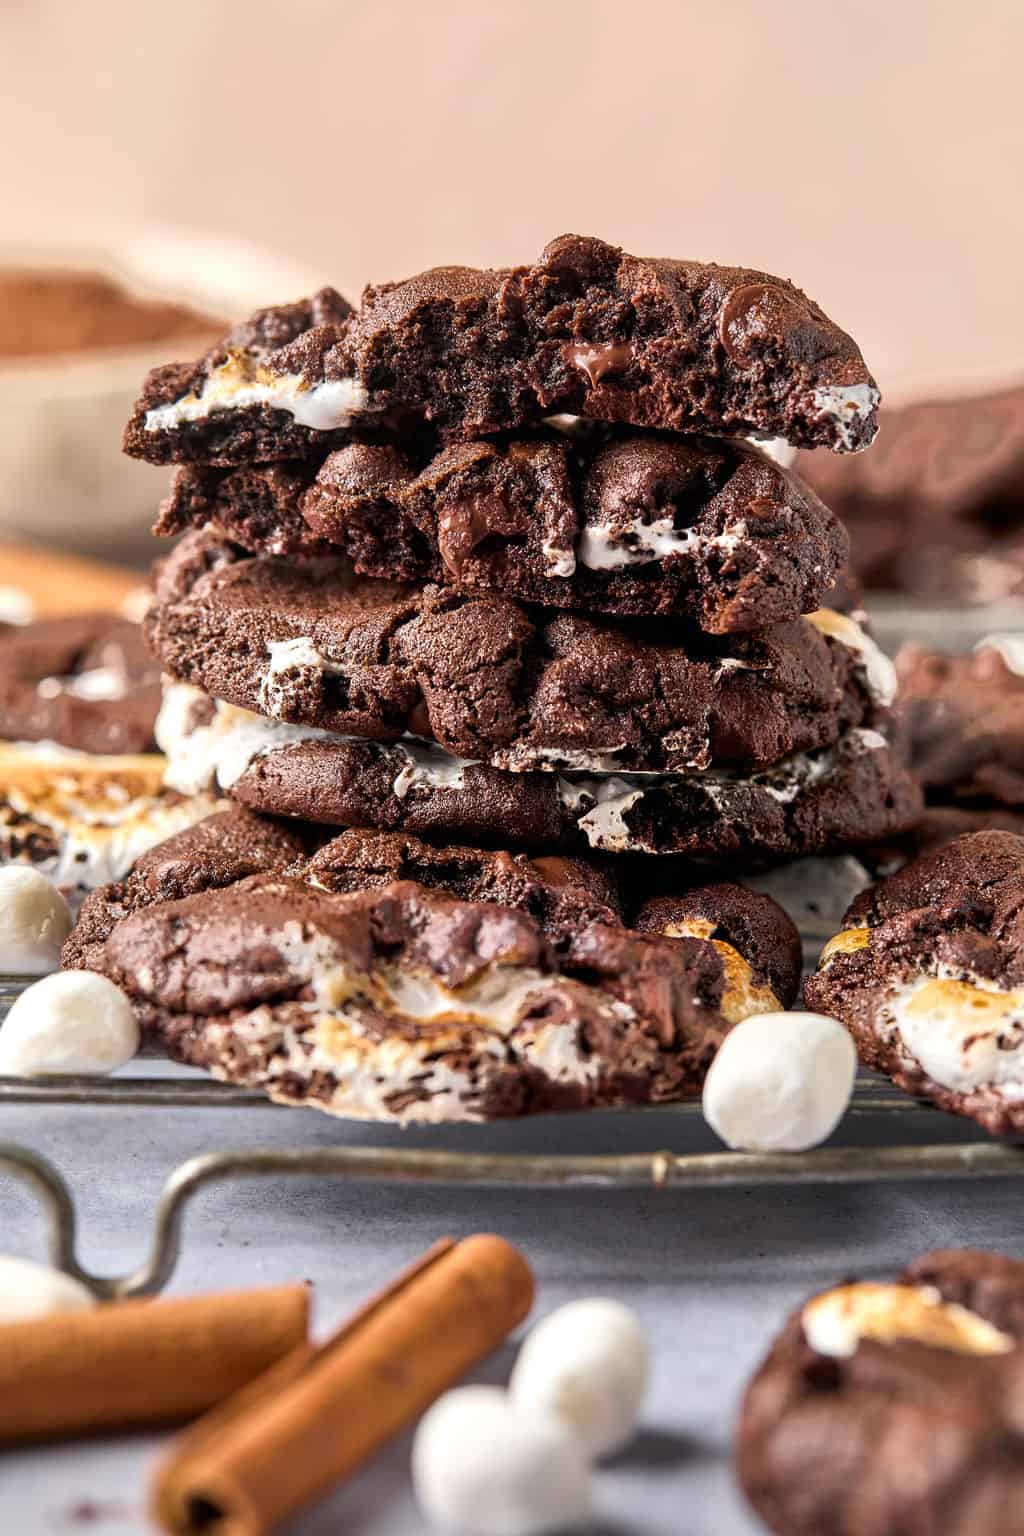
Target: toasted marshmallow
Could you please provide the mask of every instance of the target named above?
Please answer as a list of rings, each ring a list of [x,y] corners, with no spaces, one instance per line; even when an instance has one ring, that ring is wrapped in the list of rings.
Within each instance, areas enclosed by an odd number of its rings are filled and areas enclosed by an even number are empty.
[[[820,1144],[832,1133],[847,1108],[852,1093],[857,1063],[853,1041],[840,1023],[826,1016],[808,1012],[777,1012],[746,1019],[729,1032],[712,1064],[703,1089],[703,1112],[706,1120],[727,1145],[737,1150],[800,1151]]]
[[[836,934],[824,945],[819,958],[819,967],[825,967],[839,955],[855,953],[867,947],[870,941],[870,930],[866,925],[843,930]]]
[[[692,918],[665,925],[661,930],[665,937],[691,937],[710,940],[722,958],[725,975],[725,985],[720,1006],[723,1016],[732,1024],[751,1016],[782,1011],[782,1004],[770,987],[758,981],[750,964],[732,945],[723,940],[711,938],[717,926],[708,919]]]
[[[1024,1099],[1024,990],[1001,989],[987,977],[920,975],[911,977],[893,988],[884,1005],[883,1026],[896,1031],[903,1049],[943,1088],[968,1093],[985,1087],[997,1090],[1005,1099]]]
[[[0,744],[0,829],[18,849],[18,862],[30,862],[62,889],[91,889],[121,878],[143,852],[222,807],[212,793],[186,798],[163,785],[165,761],[159,754],[101,756],[63,750],[49,743],[32,746]]]
[[[934,1287],[863,1283],[855,1283],[831,1290],[811,1300],[802,1311],[802,1323],[806,1340],[816,1352],[838,1358],[850,1358],[864,1339],[886,1344],[910,1341],[963,1354],[988,1355],[1005,1353],[1016,1347],[1014,1339],[993,1327],[983,1318],[960,1305],[945,1302]]]

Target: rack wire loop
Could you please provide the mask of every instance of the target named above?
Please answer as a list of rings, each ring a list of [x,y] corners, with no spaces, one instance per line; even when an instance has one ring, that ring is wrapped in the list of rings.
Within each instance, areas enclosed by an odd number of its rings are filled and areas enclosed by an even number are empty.
[[[1024,1147],[990,1143],[819,1149],[803,1154],[721,1152],[678,1154],[667,1151],[625,1154],[497,1154],[359,1147],[304,1149],[252,1149],[206,1153],[183,1162],[167,1179],[158,1202],[149,1256],[137,1270],[125,1276],[101,1277],[87,1272],[77,1260],[77,1210],[65,1179],[50,1162],[25,1147],[0,1143],[0,1166],[29,1186],[48,1212],[51,1262],[89,1287],[99,1299],[154,1295],[166,1286],[180,1257],[185,1209],[198,1192],[216,1183],[255,1177],[304,1176],[362,1181],[557,1189],[591,1187],[704,1189],[727,1186],[751,1187],[819,1183],[844,1185],[883,1180],[1021,1176],[1024,1172]]]

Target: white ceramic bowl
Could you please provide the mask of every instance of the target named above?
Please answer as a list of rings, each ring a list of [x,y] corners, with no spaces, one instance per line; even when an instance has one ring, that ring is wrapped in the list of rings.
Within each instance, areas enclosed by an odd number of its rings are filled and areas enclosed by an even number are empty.
[[[0,361],[0,539],[28,538],[82,553],[142,561],[158,551],[147,534],[169,473],[126,458],[121,451],[121,435],[147,370],[158,364],[196,356],[211,340],[209,333],[162,342]],[[234,324],[257,308],[302,297],[326,280],[244,244],[187,237],[171,231],[151,230],[111,234],[63,244],[0,246],[0,268],[97,273],[118,282],[131,296],[177,302]]]

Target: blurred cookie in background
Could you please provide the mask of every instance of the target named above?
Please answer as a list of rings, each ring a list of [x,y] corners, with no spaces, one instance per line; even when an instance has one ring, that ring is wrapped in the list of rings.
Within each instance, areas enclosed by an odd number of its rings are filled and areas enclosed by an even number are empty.
[[[214,794],[185,795],[164,786],[164,760],[159,754],[101,755],[66,751],[51,743],[16,745],[0,743],[0,862],[29,863],[54,882],[71,901],[93,888],[121,878],[144,852],[219,808]]]
[[[899,683],[898,718],[913,772],[919,777],[929,802],[1005,808],[1024,808],[1024,634],[986,636],[969,655],[952,655],[914,645],[904,646],[896,660]]]
[[[116,614],[70,616],[0,629],[0,739],[15,742],[49,743],[85,752],[104,754],[145,752],[155,749],[153,729],[161,698],[159,667],[145,645],[140,625]]]
[[[1020,1451],[1019,1406],[1024,1370],[1024,1262],[997,1253],[963,1249],[934,1252],[915,1259],[893,1283],[848,1282],[814,1296],[790,1317],[746,1390],[737,1434],[736,1465],[739,1484],[769,1530],[784,1536],[879,1536],[931,1532],[954,1536],[1017,1536],[1024,1530],[1024,1459]]]
[[[868,590],[895,591],[934,601],[986,602],[1024,596],[1024,379],[1013,387],[963,398],[929,401],[881,410],[879,436],[870,454],[849,457],[802,451],[794,467],[846,525],[850,531],[855,569]]]

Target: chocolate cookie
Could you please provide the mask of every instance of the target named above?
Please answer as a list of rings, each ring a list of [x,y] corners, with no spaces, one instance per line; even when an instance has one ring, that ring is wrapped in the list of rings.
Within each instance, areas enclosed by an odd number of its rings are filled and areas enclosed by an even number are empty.
[[[544,770],[679,772],[710,767],[760,769],[792,753],[834,744],[849,727],[873,724],[895,694],[895,677],[888,659],[853,620],[827,609],[744,637],[718,641],[665,621],[618,626],[581,616],[531,611],[497,594],[349,579],[343,561],[288,563],[248,555],[208,534],[192,534],[164,565],[146,629],[168,673],[226,702],[299,727],[370,739],[426,738],[455,754],[513,772]]]
[[[868,445],[875,433],[878,391],[854,342],[793,284],[760,272],[685,261],[635,258],[597,239],[566,234],[548,245],[535,265],[505,269],[436,268],[404,281],[367,288],[357,314],[330,288],[302,304],[262,312],[195,363],[171,365],[151,373],[125,434],[125,451],[150,461],[231,464],[299,457],[335,442],[346,430],[406,411],[425,418],[448,440],[464,440],[565,413],[689,433],[783,436],[795,444],[852,451]]]
[[[31,863],[68,893],[81,892],[119,879],[147,849],[209,814],[219,802],[215,792],[184,794],[163,783],[164,759],[156,754],[133,756],[96,756],[68,752],[46,745],[38,748],[0,745],[0,863],[8,861]]]
[[[972,655],[952,655],[908,645],[897,656],[899,683],[899,713],[912,764],[930,801],[962,801],[1013,808],[1024,807],[1024,637],[1009,635],[982,641]]]
[[[254,876],[235,885],[139,909],[115,927],[103,948],[99,968],[121,986],[173,1055],[231,1081],[261,1086],[272,1099],[353,1117],[414,1122],[474,1119],[672,1099],[696,1093],[729,1023],[723,1008],[729,985],[723,956],[706,940],[636,934],[605,922],[589,922],[556,947],[530,915],[513,907],[456,900],[407,881],[340,896],[282,876]]]
[[[140,858],[125,878],[89,894],[61,958],[64,968],[97,968],[97,951],[120,921],[138,908],[233,884],[250,875],[284,873],[335,894],[374,889],[406,879],[467,901],[489,901],[527,911],[550,937],[563,937],[596,920],[622,925],[621,906],[612,879],[595,865],[581,859],[551,856],[532,860],[525,855],[460,846],[435,846],[404,834],[351,830],[331,838],[326,827],[275,820],[234,805],[167,840]]]
[[[251,875],[285,873],[331,894],[348,894],[408,881],[463,901],[492,903],[525,912],[537,923],[556,952],[562,952],[590,923],[603,923],[671,937],[709,939],[723,959],[726,981],[721,1007],[730,1020],[792,1004],[797,994],[801,974],[799,934],[777,903],[729,882],[696,887],[643,901],[635,912],[627,912],[609,872],[590,860],[549,855],[530,859],[526,854],[428,843],[407,834],[351,830],[325,841],[325,829],[270,820],[239,807],[215,814],[143,855],[126,877],[88,895],[61,957],[64,969],[103,969],[104,945],[117,925],[140,908],[231,885]]]
[[[659,933],[668,937],[709,939],[730,965],[730,954],[740,956],[758,978],[764,978],[776,994],[775,1000],[785,1008],[791,1007],[798,995],[803,969],[802,944],[799,931],[787,912],[771,897],[730,881],[695,886],[685,892],[650,897],[640,908],[632,922],[637,931]],[[750,1008],[749,1012],[773,1010]]]
[[[737,1434],[738,1479],[757,1513],[778,1536],[996,1536],[1024,1534],[1024,1447],[1020,1411],[1024,1387],[1024,1263],[991,1252],[963,1250],[928,1254],[909,1266],[895,1284],[849,1283],[814,1297],[791,1317],[747,1389]]]
[[[217,811],[165,839],[143,853],[121,877],[90,891],[81,905],[76,924],[64,946],[61,963],[64,969],[98,969],[104,944],[116,925],[132,912],[155,903],[177,900],[201,891],[229,886],[251,875],[275,873],[304,864],[310,847],[316,840],[302,824],[265,818],[236,805]]]
[[[717,769],[684,775],[648,774],[509,773],[410,739],[391,744],[355,740],[318,729],[279,722],[221,703],[183,686],[171,690],[159,726],[161,744],[168,755],[168,781],[187,792],[215,785],[255,810],[336,825],[376,828],[484,844],[684,855],[695,859],[774,859],[851,846],[910,827],[920,813],[920,793],[879,732],[859,727],[844,732],[835,746],[793,755],[756,774]]]
[[[493,902],[528,912],[554,944],[564,944],[590,922],[626,924],[640,932],[711,940],[723,957],[727,975],[722,1007],[730,1019],[791,1004],[798,993],[802,967],[800,938],[791,920],[776,902],[732,883],[706,884],[645,900],[637,907],[625,902],[607,870],[583,859],[551,856],[530,858],[523,854],[456,846],[435,846],[405,834],[350,830],[325,845],[305,866],[302,876],[318,887],[340,892],[372,888],[403,879],[467,900]]]
[[[160,703],[159,667],[147,650],[139,625],[111,615],[85,615],[0,628],[0,739],[28,742],[50,742],[89,753],[134,754],[153,748],[153,726]]]
[[[893,589],[932,599],[990,601],[1024,592],[1024,384],[1002,392],[970,398],[928,402],[882,412],[883,431],[874,452],[864,458],[840,464],[821,455],[801,454],[796,468],[852,530],[855,565],[868,587]]]
[[[844,930],[828,943],[805,990],[809,1005],[842,1020],[853,1034],[863,1063],[889,1075],[904,1091],[975,1120],[993,1134],[1024,1133],[1024,837],[993,831],[969,834],[912,863],[856,898],[846,914]]]
[[[322,461],[219,469],[202,466],[180,469],[154,531],[167,534],[209,525],[253,551],[284,555],[342,550],[361,574],[495,590],[559,608],[633,616],[660,614],[688,619],[714,634],[759,629],[820,605],[848,555],[845,531],[827,508],[790,473],[748,444],[590,428],[582,423],[573,433],[547,431],[521,441],[459,443],[420,465],[394,447],[352,444]]]

